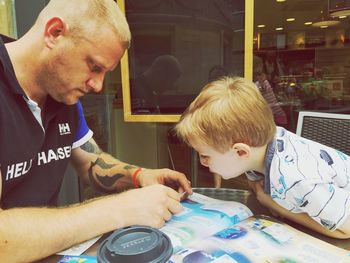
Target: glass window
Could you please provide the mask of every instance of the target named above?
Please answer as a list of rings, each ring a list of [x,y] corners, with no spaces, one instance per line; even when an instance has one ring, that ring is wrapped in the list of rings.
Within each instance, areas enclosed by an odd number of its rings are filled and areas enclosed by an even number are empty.
[[[130,26],[133,38],[131,47],[129,51],[129,72],[130,76],[131,114],[136,115],[153,114],[157,115],[172,114],[180,115],[208,81],[229,74],[244,76],[244,16],[245,0],[154,0],[150,1],[138,0],[127,0],[125,4],[126,15]]]
[[[83,105],[85,118],[89,127],[94,133],[94,139],[98,144],[103,151],[111,152],[113,148],[111,141],[112,131],[111,116],[113,108],[121,108],[122,103],[121,98],[121,77],[120,73],[121,71],[120,66],[117,66],[112,72],[108,72],[105,77],[103,85],[103,90],[99,93],[91,93],[86,95],[80,99]]]
[[[306,1],[302,0],[285,1],[265,0],[254,2],[254,36],[253,77],[262,93],[271,106],[273,111],[276,123],[295,132],[298,113],[301,110],[310,110],[350,114],[350,17],[350,11],[344,5],[342,14],[334,14],[335,2],[343,2],[345,1],[319,0]]]
[[[15,37],[15,34],[14,29],[15,31],[14,25],[12,4],[12,0],[0,0],[0,33],[7,36],[14,37]]]

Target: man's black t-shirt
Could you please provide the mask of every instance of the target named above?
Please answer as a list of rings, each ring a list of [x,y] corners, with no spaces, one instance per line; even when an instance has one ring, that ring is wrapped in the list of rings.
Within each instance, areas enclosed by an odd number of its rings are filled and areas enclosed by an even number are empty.
[[[77,121],[78,117],[76,104],[69,106],[57,102],[48,96],[44,109],[41,126],[34,116],[27,104],[28,99],[15,76],[14,70],[3,41],[8,41],[0,35],[0,148],[0,166],[2,178],[1,207],[3,208],[33,206],[49,206],[56,205],[57,199],[64,173],[66,169],[71,152],[77,128]]]

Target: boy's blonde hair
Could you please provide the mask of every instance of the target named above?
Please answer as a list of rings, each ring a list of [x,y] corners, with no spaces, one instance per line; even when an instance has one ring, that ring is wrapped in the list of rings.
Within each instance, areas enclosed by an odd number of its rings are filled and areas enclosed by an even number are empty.
[[[276,130],[272,112],[269,106],[258,90],[254,83],[243,78],[237,77],[224,77],[206,85],[194,101],[190,105],[183,114],[179,122],[175,128],[177,135],[188,144],[193,140],[202,142],[222,153],[226,151],[236,143],[244,143],[253,147],[259,147],[268,144],[274,137]]]
[[[46,24],[47,20],[53,17],[61,17],[65,22],[69,24],[70,30],[72,37],[78,40],[83,37],[88,37],[86,36],[94,37],[104,28],[109,28],[117,35],[124,48],[129,48],[131,40],[131,33],[124,14],[120,10],[116,2],[112,0],[51,0],[45,8],[41,11],[35,24],[37,26],[41,26]],[[106,41],[110,41],[107,38]]]

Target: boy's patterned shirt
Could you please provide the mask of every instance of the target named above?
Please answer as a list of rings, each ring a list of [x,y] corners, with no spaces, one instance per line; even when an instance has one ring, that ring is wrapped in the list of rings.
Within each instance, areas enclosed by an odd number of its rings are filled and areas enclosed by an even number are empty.
[[[269,146],[268,150],[273,150],[273,155],[267,154],[265,161],[267,169],[265,176],[265,192],[269,193],[275,202],[294,213],[306,213],[320,224],[330,230],[334,230],[338,228],[350,214],[350,157],[341,152],[334,149],[310,140],[303,138],[278,126],[275,139]]]

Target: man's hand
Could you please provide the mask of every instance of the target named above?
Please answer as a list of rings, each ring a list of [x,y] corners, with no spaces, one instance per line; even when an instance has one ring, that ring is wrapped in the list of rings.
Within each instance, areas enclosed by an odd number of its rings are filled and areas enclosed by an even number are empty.
[[[140,186],[143,187],[150,185],[157,184],[162,184],[171,188],[175,190],[181,194],[185,192],[190,195],[192,191],[190,183],[184,174],[173,170],[167,169],[147,169],[143,168],[137,179]]]
[[[122,224],[123,226],[136,225],[145,225],[157,228],[162,227],[166,221],[170,220],[173,214],[181,212],[184,209],[180,203],[180,194],[174,190],[166,186],[157,184],[157,185],[148,186],[143,188],[130,190],[121,194],[116,195],[117,200],[114,211],[111,212],[123,215],[124,221]]]

